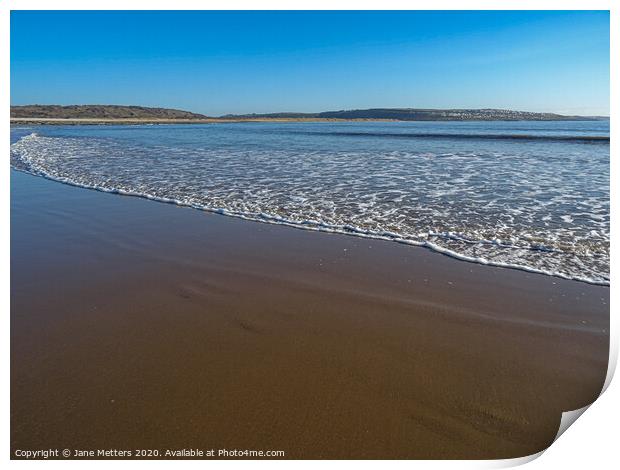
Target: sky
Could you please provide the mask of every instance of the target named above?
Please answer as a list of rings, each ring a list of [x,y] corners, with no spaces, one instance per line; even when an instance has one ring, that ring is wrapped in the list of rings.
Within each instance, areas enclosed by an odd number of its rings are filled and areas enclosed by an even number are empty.
[[[495,108],[568,114],[609,115],[609,13],[605,11],[529,11],[305,12],[238,12],[12,11],[11,16],[11,104],[121,104],[177,108],[212,115],[293,111],[305,112],[382,107],[447,108]]]

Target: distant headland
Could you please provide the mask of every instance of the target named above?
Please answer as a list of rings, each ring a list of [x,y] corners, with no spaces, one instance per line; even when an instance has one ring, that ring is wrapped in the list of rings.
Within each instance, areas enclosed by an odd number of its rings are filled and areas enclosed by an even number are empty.
[[[429,109],[407,108],[381,108],[346,110],[311,113],[288,112],[259,114],[230,114],[214,117],[182,110],[136,106],[114,105],[26,105],[22,106],[11,106],[10,113],[11,123],[77,124],[116,123],[180,123],[282,121],[368,121],[372,120],[405,121],[562,121],[589,120],[605,120],[610,118],[599,116],[572,116],[549,113],[542,113],[497,109]]]

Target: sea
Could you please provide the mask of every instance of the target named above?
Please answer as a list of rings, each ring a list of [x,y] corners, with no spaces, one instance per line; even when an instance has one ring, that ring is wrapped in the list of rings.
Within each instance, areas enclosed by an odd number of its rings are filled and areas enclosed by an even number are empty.
[[[524,270],[597,284],[609,285],[610,235],[610,145],[609,121],[422,122],[257,122],[236,123],[147,125],[12,126],[10,156],[11,168],[73,185],[111,193],[137,196],[261,222],[380,239],[427,248],[466,261]]]

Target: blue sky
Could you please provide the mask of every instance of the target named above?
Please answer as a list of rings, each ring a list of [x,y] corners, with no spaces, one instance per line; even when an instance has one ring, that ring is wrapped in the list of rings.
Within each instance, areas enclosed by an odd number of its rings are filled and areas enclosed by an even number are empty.
[[[43,12],[15,11],[11,13],[11,104],[130,104],[179,108],[212,115],[235,113],[295,111],[309,112],[372,107],[474,108],[488,107],[576,114],[609,115],[609,12],[285,12]]]

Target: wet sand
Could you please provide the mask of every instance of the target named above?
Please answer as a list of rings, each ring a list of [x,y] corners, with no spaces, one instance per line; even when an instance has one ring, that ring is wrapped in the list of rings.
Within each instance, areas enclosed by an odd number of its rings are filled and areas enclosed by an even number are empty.
[[[11,450],[31,450],[51,448],[132,450],[226,449],[283,450],[286,458],[507,458],[528,455],[548,447],[557,432],[562,411],[584,407],[597,397],[606,376],[609,336],[609,288],[518,271],[461,262],[425,249],[388,242],[255,223],[161,203],[76,188],[12,171],[11,220]]]

